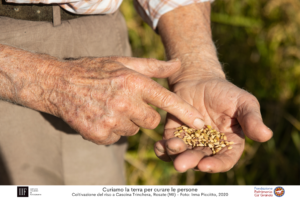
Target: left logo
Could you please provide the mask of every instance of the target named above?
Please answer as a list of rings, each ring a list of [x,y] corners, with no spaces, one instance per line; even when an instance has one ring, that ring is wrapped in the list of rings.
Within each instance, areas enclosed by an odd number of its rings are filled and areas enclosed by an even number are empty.
[[[29,191],[29,187],[27,186],[28,187],[21,186],[23,187],[20,186],[18,187],[17,188],[17,197],[28,197]]]

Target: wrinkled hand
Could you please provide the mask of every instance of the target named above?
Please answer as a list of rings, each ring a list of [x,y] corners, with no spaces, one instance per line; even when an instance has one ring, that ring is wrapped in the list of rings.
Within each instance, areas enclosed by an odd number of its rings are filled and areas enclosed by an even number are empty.
[[[196,169],[205,172],[215,173],[228,171],[237,163],[244,149],[244,134],[251,139],[260,142],[268,141],[272,136],[272,131],[263,124],[261,116],[259,103],[255,97],[249,93],[235,86],[223,78],[213,77],[209,76],[192,80],[181,80],[174,85],[174,92],[200,111],[205,124],[210,125],[215,129],[225,133],[229,141],[234,141],[233,149],[229,150],[225,147],[213,157],[211,150],[207,147],[197,147],[192,150],[179,138],[174,138],[174,129],[184,123],[173,115],[168,115],[163,139],[155,144],[155,152],[158,157],[165,161],[173,161],[175,169],[180,172],[184,172],[189,169]]]
[[[166,62],[153,59],[143,59],[124,57],[106,57],[104,58],[86,58],[69,62],[68,66],[63,68],[63,75],[55,80],[56,82],[55,86],[51,91],[48,98],[48,106],[50,113],[63,119],[86,139],[98,144],[111,144],[119,140],[120,136],[130,136],[136,134],[140,127],[153,129],[160,123],[160,116],[148,103],[158,107],[176,116],[182,121],[192,126],[193,121],[200,116],[199,112],[189,104],[148,77],[164,78],[169,76],[180,68],[180,61],[174,61]]]

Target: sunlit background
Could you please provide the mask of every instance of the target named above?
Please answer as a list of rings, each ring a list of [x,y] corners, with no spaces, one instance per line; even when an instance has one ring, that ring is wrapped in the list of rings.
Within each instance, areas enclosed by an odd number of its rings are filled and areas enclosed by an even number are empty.
[[[274,131],[274,137],[266,143],[259,143],[246,139],[245,151],[237,164],[229,171],[225,173],[209,174],[190,170],[185,173],[179,173],[174,170],[172,164],[161,161],[154,155],[153,146],[155,142],[161,139],[166,112],[158,110],[162,117],[161,124],[154,130],[143,129],[135,136],[129,138],[129,148],[125,158],[127,179],[128,184],[169,185],[195,184],[200,185],[233,185],[237,184],[258,185],[262,184],[271,185],[300,185],[300,42],[300,0],[216,0],[212,5],[212,16],[211,14],[213,38],[218,50],[218,56],[230,81],[253,94],[260,102],[264,123]],[[121,10],[125,17],[129,31],[130,42],[132,46],[133,56],[138,57],[165,59],[164,50],[159,36],[155,34],[149,26],[144,23],[134,9],[132,0],[125,0],[121,6]],[[166,80],[160,78],[157,82],[168,88]]]

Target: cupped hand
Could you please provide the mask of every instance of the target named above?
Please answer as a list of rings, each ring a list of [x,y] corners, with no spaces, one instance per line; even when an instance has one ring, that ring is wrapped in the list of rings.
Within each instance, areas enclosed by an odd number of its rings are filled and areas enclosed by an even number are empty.
[[[98,144],[111,144],[119,140],[120,136],[130,136],[136,134],[141,126],[152,130],[160,123],[160,116],[149,104],[156,106],[172,114],[190,126],[193,126],[194,121],[201,116],[198,111],[175,94],[164,88],[149,77],[163,78],[168,77],[180,68],[180,61],[172,61],[166,62],[153,59],[144,59],[125,57],[105,57],[103,58],[86,58],[68,62],[64,64],[61,70],[63,73],[59,76],[55,78],[55,86],[49,89],[49,95],[47,95],[48,109],[50,113],[63,119],[73,128],[81,134],[83,138]],[[203,126],[203,121],[199,123]]]
[[[204,172],[208,172],[213,173],[229,171],[238,161],[244,149],[245,138],[244,134],[251,139],[260,142],[268,141],[272,136],[272,131],[264,125],[260,112],[260,108],[259,103],[255,97],[246,91],[237,87],[223,78],[213,77],[209,76],[192,80],[181,80],[176,83],[173,88],[175,93],[196,108],[201,114],[202,119],[206,124],[219,131],[225,133],[229,141],[233,141],[232,149],[223,148],[221,151],[212,156],[212,151],[207,147],[197,147],[193,149],[189,148],[180,138],[174,138],[174,134],[175,128],[185,123],[172,114],[168,114],[164,134],[163,140],[159,141],[155,144],[155,152],[158,157],[165,161],[173,161],[174,167],[178,172],[184,172],[189,169],[195,169]]]

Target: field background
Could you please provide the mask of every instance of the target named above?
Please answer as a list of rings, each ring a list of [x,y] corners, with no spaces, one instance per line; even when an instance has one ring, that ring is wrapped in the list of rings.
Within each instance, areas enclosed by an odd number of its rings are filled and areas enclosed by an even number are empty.
[[[127,179],[129,185],[185,185],[230,185],[240,184],[257,185],[261,184],[280,185],[300,185],[300,48],[300,0],[216,0],[212,5],[212,16],[211,14],[213,38],[218,50],[218,55],[229,80],[238,86],[248,91],[257,97],[260,102],[263,119],[266,125],[274,131],[274,137],[266,143],[259,143],[246,139],[245,151],[237,164],[229,171],[225,173],[209,174],[190,170],[185,173],[178,173],[173,168],[172,163],[166,163],[156,158],[153,149],[153,145],[156,141],[161,139],[166,112],[158,110],[162,117],[161,124],[154,130],[141,129],[137,135],[129,138],[129,148],[125,158]],[[144,23],[134,9],[132,0],[124,0],[121,10],[125,17],[129,31],[129,38],[132,46],[133,56],[138,57],[165,59],[163,46],[159,36],[155,34],[149,26]],[[163,79],[158,79],[160,84],[167,88],[167,82]]]

